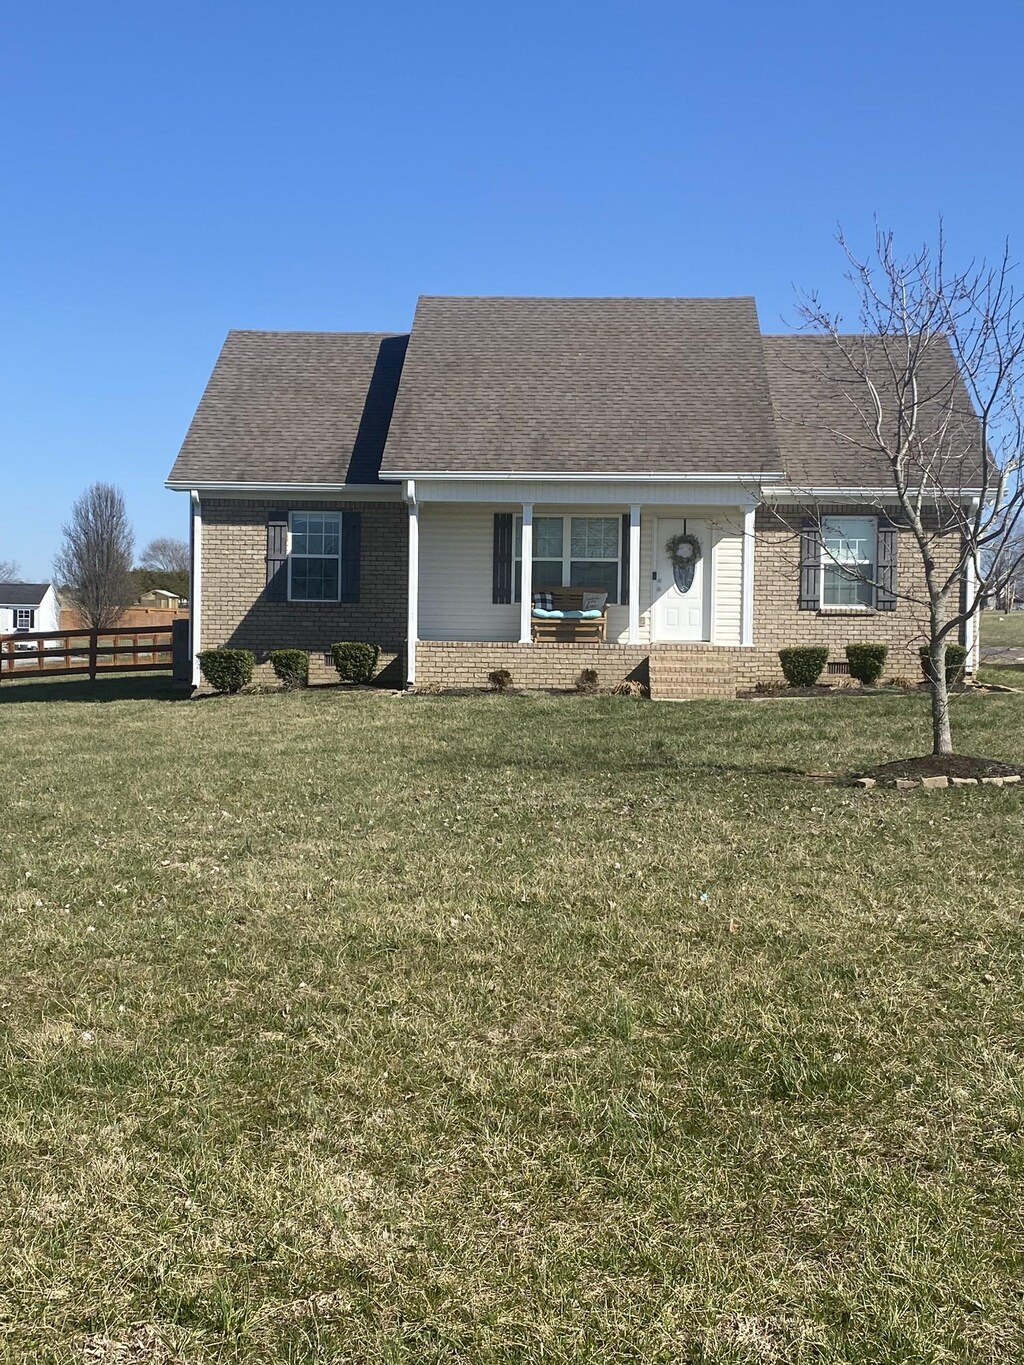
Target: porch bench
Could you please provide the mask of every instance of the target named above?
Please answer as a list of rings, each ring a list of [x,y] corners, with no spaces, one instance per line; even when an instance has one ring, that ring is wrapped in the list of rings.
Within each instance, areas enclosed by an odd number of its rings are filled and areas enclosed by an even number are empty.
[[[535,593],[531,619],[533,640],[565,642],[596,641],[604,642],[606,638],[607,614],[607,597],[601,590],[585,588],[561,587],[543,590],[553,599],[551,612],[537,607]],[[590,612],[584,614],[583,604],[584,594],[594,593],[605,597],[605,604],[598,613]]]

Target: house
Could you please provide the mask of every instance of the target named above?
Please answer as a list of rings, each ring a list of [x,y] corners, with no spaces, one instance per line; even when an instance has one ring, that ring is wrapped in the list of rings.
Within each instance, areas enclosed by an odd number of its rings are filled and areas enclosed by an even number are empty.
[[[904,596],[921,582],[920,559],[899,522],[894,493],[869,453],[843,435],[851,404],[821,376],[830,342],[819,337],[762,335],[753,298],[423,298],[409,334],[230,332],[167,482],[191,496],[192,649],[229,645],[251,648],[262,661],[277,646],[306,647],[321,670],[336,639],[364,639],[382,646],[382,682],[483,687],[489,670],[507,667],[518,685],[570,687],[582,667],[595,667],[602,686],[648,674],[653,696],[734,695],[737,687],[780,677],[777,650],[789,644],[826,643],[832,671],[844,670],[847,642],[887,641],[892,674],[915,674],[923,610]],[[537,612],[562,609],[599,616],[603,639],[568,624],[540,632]],[[948,348],[935,350],[937,368],[959,385]],[[959,537],[937,541],[937,554],[957,563]],[[823,514],[807,519],[809,499]]]
[[[49,583],[34,583],[9,582],[0,584],[0,636],[26,632],[56,632],[60,625],[60,607],[54,587]]]

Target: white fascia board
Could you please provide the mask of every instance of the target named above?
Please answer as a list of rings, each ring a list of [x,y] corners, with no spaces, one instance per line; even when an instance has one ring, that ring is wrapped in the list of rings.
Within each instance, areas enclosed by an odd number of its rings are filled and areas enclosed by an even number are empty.
[[[571,483],[613,482],[620,483],[638,482],[693,483],[758,483],[768,480],[780,480],[784,478],[784,472],[730,473],[645,473],[628,471],[591,473],[509,471],[493,472],[403,471],[387,470],[387,479],[481,482],[505,481]]]
[[[422,503],[468,503],[501,506],[529,503],[538,506],[570,505],[575,506],[628,507],[635,504],[646,506],[755,506],[760,500],[755,490],[738,482],[696,481],[659,482],[630,480],[561,482],[556,480],[456,481],[435,478],[415,480],[417,500]]]
[[[272,495],[287,498],[309,497],[318,498],[383,501],[398,501],[403,498],[400,484],[390,483],[377,485],[351,484],[270,483],[238,482],[185,483],[166,481],[164,486],[171,491],[194,491],[207,496],[239,497]]]
[[[845,499],[852,500],[879,500],[896,501],[899,495],[894,487],[871,488],[867,487],[798,487],[790,485],[770,485],[761,489],[763,495],[780,501],[823,500],[833,501]],[[928,502],[948,499],[963,502],[977,498],[981,490],[966,488],[956,492],[938,492],[926,493],[924,500]]]

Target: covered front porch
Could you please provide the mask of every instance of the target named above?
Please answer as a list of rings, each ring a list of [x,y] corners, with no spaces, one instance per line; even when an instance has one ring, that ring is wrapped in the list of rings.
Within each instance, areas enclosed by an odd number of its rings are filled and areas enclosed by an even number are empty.
[[[489,645],[515,648],[514,657],[520,673],[533,686],[561,686],[563,673],[592,650],[602,667],[631,671],[646,662],[653,647],[726,654],[753,644],[754,497],[738,482],[680,479],[669,481],[562,481],[417,479],[404,484],[409,521],[407,682],[412,685],[426,681],[467,685],[467,668],[476,674],[481,653],[461,646]],[[539,630],[535,593],[553,590],[555,607],[583,589],[604,598],[601,640],[567,622]],[[668,548],[682,537],[697,549],[688,571],[681,573]]]

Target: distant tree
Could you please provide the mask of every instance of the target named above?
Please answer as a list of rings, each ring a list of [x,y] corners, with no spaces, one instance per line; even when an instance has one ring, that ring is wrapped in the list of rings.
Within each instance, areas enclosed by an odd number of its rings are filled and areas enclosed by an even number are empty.
[[[188,544],[183,540],[171,537],[156,537],[149,542],[140,556],[139,567],[160,572],[181,573],[188,574],[190,557]]]
[[[20,568],[16,561],[9,559],[0,559],[0,583],[10,583],[18,580]]]
[[[64,595],[90,629],[107,629],[115,624],[132,598],[131,570],[134,542],[122,491],[109,483],[94,483],[74,503],[70,519],[63,527],[63,545],[54,562],[55,575]]]

